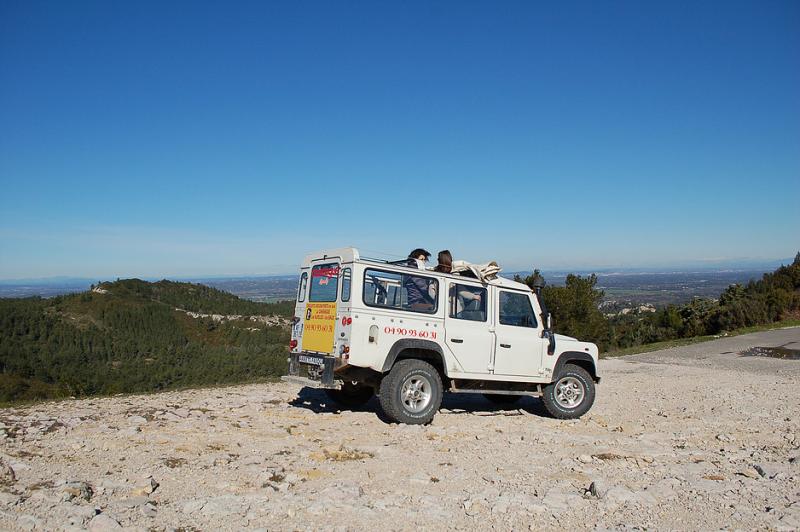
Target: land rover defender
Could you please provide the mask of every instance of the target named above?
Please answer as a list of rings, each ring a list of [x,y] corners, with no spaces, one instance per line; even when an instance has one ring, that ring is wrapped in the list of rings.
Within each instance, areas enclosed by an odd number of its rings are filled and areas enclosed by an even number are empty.
[[[353,248],[340,248],[309,254],[302,263],[291,335],[288,373],[282,380],[325,390],[331,399],[346,407],[364,404],[377,393],[381,407],[390,420],[411,424],[428,424],[439,409],[443,393],[481,393],[496,403],[512,403],[524,396],[541,397],[548,413],[560,419],[577,418],[587,412],[594,403],[598,356],[598,346],[552,332],[540,291],[493,274],[483,276],[477,267],[467,268],[460,274],[449,274],[415,268],[406,261],[393,261],[363,257]],[[409,289],[418,294],[422,287],[429,297],[423,302],[409,303]]]

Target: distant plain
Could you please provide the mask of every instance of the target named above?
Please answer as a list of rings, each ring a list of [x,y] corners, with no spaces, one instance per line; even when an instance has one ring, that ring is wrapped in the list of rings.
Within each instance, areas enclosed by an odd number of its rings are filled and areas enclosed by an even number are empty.
[[[689,302],[693,297],[716,298],[728,286],[736,283],[745,284],[751,280],[756,280],[772,268],[757,269],[737,269],[682,271],[598,271],[598,289],[605,291],[604,302],[620,308],[648,304],[658,307]],[[189,281],[203,284],[229,292],[245,299],[261,302],[271,302],[293,299],[297,283],[297,275],[247,276],[204,278],[183,278],[174,280]],[[0,297],[28,297],[32,296],[49,297],[86,290],[94,283],[113,279],[63,278],[36,280],[0,281]],[[568,273],[561,271],[543,271],[546,281],[554,285],[563,285]],[[503,276],[512,277],[516,274],[526,275],[531,272],[504,272]],[[577,275],[588,275],[593,272],[577,271]]]

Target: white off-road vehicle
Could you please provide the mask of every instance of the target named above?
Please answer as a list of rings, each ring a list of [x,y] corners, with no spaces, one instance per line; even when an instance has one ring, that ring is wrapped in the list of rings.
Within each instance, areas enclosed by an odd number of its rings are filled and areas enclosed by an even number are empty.
[[[539,288],[535,292],[526,285],[491,274],[485,277],[477,267],[465,268],[461,275],[418,269],[413,261],[391,261],[361,257],[355,248],[340,248],[309,254],[302,263],[291,337],[288,375],[283,380],[326,390],[331,399],[346,407],[365,403],[377,392],[382,409],[391,420],[418,425],[430,422],[440,406],[443,393],[481,393],[496,403],[511,403],[525,396],[541,396],[548,413],[558,418],[576,418],[587,412],[594,402],[598,355],[598,346],[551,332],[549,315],[543,309]]]

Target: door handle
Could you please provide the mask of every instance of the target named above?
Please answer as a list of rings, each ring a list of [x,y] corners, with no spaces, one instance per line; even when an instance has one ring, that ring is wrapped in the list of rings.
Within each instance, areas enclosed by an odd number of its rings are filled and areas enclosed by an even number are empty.
[[[451,342],[455,343],[459,343],[459,344],[464,342],[464,340],[463,339],[451,338]]]
[[[510,348],[511,346],[511,344],[505,344],[501,343],[500,346],[500,347],[505,348]]]

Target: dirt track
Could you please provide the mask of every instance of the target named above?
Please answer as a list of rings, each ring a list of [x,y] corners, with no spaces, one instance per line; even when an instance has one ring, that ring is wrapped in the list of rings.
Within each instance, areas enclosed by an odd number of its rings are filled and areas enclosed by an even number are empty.
[[[514,407],[498,408],[479,396],[447,396],[431,427],[388,425],[381,419],[375,399],[362,411],[336,411],[319,391],[305,391],[297,401],[297,388],[285,384],[256,385],[53,403],[0,411],[0,529],[109,529],[119,525],[141,529],[403,529],[430,528],[488,529],[578,527],[683,529],[800,527],[800,361],[738,356],[748,347],[785,345],[800,350],[800,327],[718,340],[713,342],[601,362],[602,381],[594,408],[581,420],[563,422],[546,417],[538,400],[527,398]]]

